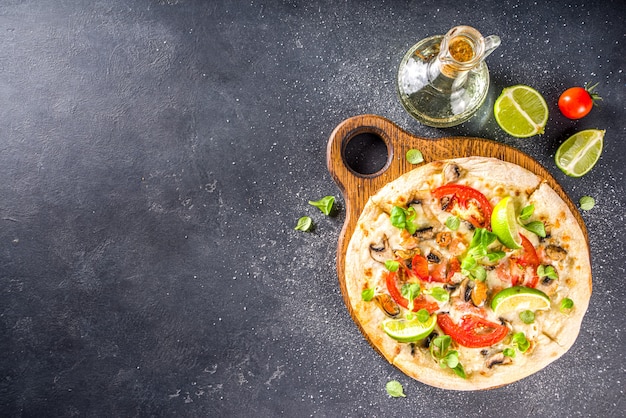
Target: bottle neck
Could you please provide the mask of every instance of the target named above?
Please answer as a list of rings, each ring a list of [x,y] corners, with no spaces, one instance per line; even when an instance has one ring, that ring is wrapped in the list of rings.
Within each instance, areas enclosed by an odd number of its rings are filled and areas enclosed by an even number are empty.
[[[429,63],[428,74],[428,79],[431,86],[440,91],[446,93],[450,93],[463,88],[468,75],[468,69],[461,68],[453,63],[443,62],[438,56]]]

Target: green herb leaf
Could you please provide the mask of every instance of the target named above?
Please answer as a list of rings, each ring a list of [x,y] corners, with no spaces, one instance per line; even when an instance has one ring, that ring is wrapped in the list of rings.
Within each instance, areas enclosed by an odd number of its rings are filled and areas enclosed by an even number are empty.
[[[485,281],[486,279],[487,274],[486,270],[482,265],[478,265],[477,267],[472,270],[471,274],[475,280],[481,281]]]
[[[530,342],[526,339],[525,334],[522,332],[518,332],[513,335],[512,339],[513,345],[517,347],[520,352],[524,352],[527,351],[530,346]]]
[[[444,334],[433,339],[430,344],[429,349],[432,358],[438,362],[441,368],[449,367],[459,376],[466,379],[466,374],[462,365],[460,362],[458,351],[454,350],[449,352],[449,348],[451,343],[451,337]]]
[[[318,208],[326,215],[330,215],[335,200],[335,196],[325,196],[325,197],[317,201],[308,201],[309,204]]]
[[[488,261],[492,263],[497,261],[505,257],[506,253],[503,251],[494,251],[496,252],[491,252],[486,254],[486,259],[487,257]]]
[[[461,363],[459,362],[456,367],[453,368],[453,370],[457,376],[462,377],[460,378],[466,379],[467,377],[463,367]]]
[[[460,218],[457,216],[451,216],[446,219],[445,224],[450,230],[457,231],[460,226]]]
[[[539,265],[537,269],[537,276],[541,278],[546,277],[552,280],[554,280],[558,279],[558,275],[555,270],[553,266],[549,265]]]
[[[573,308],[574,307],[574,303],[572,299],[568,298],[564,298],[561,302],[560,304],[560,308],[561,312],[565,312]]]
[[[495,234],[483,228],[477,228],[474,232],[470,245],[465,255],[461,260],[461,273],[470,278],[482,281],[486,279],[487,273],[485,269],[480,263],[485,261],[485,257],[488,263],[492,263],[499,260],[505,256],[504,251],[491,251],[488,247],[497,240]]]
[[[310,230],[312,226],[312,220],[309,216],[304,216],[298,219],[296,227],[293,229],[306,232]]]
[[[514,358],[516,355],[516,351],[514,348],[508,347],[503,350],[503,354],[508,357]]]
[[[590,210],[594,207],[596,202],[594,198],[590,196],[584,196],[580,198],[579,203],[581,209],[586,211]]]
[[[544,223],[540,221],[534,221],[527,224],[522,224],[523,227],[527,230],[531,232],[532,232],[540,237],[545,238],[546,236],[546,232]]]
[[[423,292],[423,293],[431,295],[433,298],[440,302],[445,302],[449,300],[450,296],[448,292],[443,288],[439,286],[435,286],[427,290],[426,288]]]
[[[416,313],[416,317],[419,322],[423,323],[427,321],[430,317],[430,313],[425,309],[421,309]]]
[[[400,229],[406,229],[410,234],[414,234],[417,229],[417,226],[414,221],[417,215],[416,211],[412,206],[407,209],[398,206],[394,206],[391,211],[390,218],[392,225]]]
[[[418,164],[423,162],[424,160],[423,154],[419,150],[415,149],[409,149],[406,153],[406,158],[409,163],[414,164]]]
[[[449,368],[454,369],[459,364],[459,360],[458,353],[455,349],[454,351],[450,351],[445,357],[444,360],[446,364]]]
[[[384,264],[386,269],[390,271],[391,272],[396,272],[399,268],[400,264],[398,261],[394,260],[386,260]]]
[[[521,312],[520,312],[519,316],[522,321],[526,324],[531,324],[534,322],[535,318],[535,314],[533,311],[529,310],[525,310]]]
[[[401,294],[408,300],[408,307],[410,313],[413,309],[414,300],[420,293],[420,285],[417,283],[407,283],[402,286],[401,290]]]
[[[431,341],[430,347],[431,355],[436,359],[442,359],[447,353],[449,347],[451,342],[451,337],[447,335],[442,335],[435,338]]]
[[[523,208],[519,216],[519,219],[522,220],[526,220],[530,218],[534,212],[535,206],[532,204]]]
[[[401,383],[395,380],[392,380],[386,383],[386,390],[389,395],[393,397],[406,397],[406,396],[403,391],[403,387]]]
[[[361,294],[361,297],[363,301],[371,301],[373,298],[375,294],[375,289],[371,289],[370,288],[363,290]]]

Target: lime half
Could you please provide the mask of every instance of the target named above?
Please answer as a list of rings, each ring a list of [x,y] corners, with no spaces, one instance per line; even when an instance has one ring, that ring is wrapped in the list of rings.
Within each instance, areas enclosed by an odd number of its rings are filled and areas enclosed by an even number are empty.
[[[603,140],[606,130],[590,129],[581,131],[573,135],[560,145],[555,155],[555,161],[557,166],[567,175],[573,177],[580,177],[590,171],[599,159],[603,148]]]
[[[390,319],[383,321],[382,326],[384,331],[392,338],[400,342],[411,342],[418,341],[428,336],[433,330],[437,322],[437,315],[433,313],[424,323],[416,319],[406,320],[408,319]]]
[[[507,247],[511,249],[518,249],[522,247],[521,243],[521,239],[517,222],[514,203],[510,196],[506,196],[497,203],[492,212],[491,221],[492,232],[496,235],[499,241]]]
[[[521,286],[516,286],[504,289],[496,294],[492,299],[491,306],[496,315],[500,315],[513,312],[528,310],[533,311],[542,310],[546,310],[550,308],[550,299],[545,293],[537,289]]]
[[[543,133],[548,119],[548,107],[544,99],[540,93],[531,87],[524,85],[516,85],[504,89],[494,104],[494,115],[499,126],[507,133],[515,137],[524,138]]]

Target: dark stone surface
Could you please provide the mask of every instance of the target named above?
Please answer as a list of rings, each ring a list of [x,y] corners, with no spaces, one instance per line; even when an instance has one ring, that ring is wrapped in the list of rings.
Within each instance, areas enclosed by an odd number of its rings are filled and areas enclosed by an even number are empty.
[[[625,139],[624,12],[623,1],[581,2],[484,1],[480,3],[384,1],[150,1],[8,0],[0,3],[0,406],[1,416],[469,416],[621,416],[626,408],[625,385],[624,196]],[[381,114],[421,137],[465,135],[486,137],[517,147],[540,161],[559,180],[575,202],[583,195],[594,196],[598,206],[583,215],[589,229],[594,275],[594,294],[578,341],[568,354],[541,372],[507,387],[479,393],[444,392],[410,380],[378,356],[362,338],[343,304],[335,273],[335,246],[343,221],[343,201],[325,166],[326,142],[333,128],[345,118],[362,113]],[[493,81],[489,102],[474,119],[456,128],[436,129],[422,126],[405,113],[396,96],[394,80],[400,59],[411,44],[460,24],[470,24],[485,34],[499,34],[503,44],[487,59]],[[490,106],[502,87],[520,83],[536,87],[549,102],[551,113],[545,136],[514,140],[496,127]],[[551,160],[559,144],[575,131],[587,128],[607,129],[604,155],[592,172],[580,179],[566,178]],[[604,102],[582,121],[569,121],[558,113],[556,98],[566,87],[596,81]],[[339,212],[327,218],[306,202],[336,194]],[[408,398],[391,399],[383,388],[389,379],[402,381]],[[293,231],[297,218],[309,214],[317,226],[312,234]]]

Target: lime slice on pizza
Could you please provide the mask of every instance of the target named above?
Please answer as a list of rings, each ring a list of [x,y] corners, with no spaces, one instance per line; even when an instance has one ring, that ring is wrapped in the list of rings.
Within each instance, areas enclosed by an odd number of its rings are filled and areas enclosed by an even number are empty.
[[[524,138],[543,133],[548,119],[548,107],[545,100],[539,92],[529,86],[523,85],[516,85],[504,89],[494,104],[494,115],[499,126],[507,133],[515,137]]]
[[[382,326],[384,331],[392,338],[400,342],[415,342],[427,337],[433,330],[437,322],[437,315],[433,313],[426,321],[422,322],[417,319],[390,319],[383,321]]]
[[[519,234],[519,228],[517,223],[514,202],[510,196],[506,196],[497,203],[492,212],[491,221],[492,232],[496,235],[499,241],[507,247],[511,249],[518,249],[522,247],[521,242],[521,238]]]
[[[575,133],[559,146],[555,155],[555,164],[567,175],[573,177],[580,177],[590,171],[599,159],[603,148],[603,139],[605,134],[605,130],[589,129]]]
[[[546,310],[550,309],[550,299],[545,293],[537,289],[521,286],[516,286],[504,289],[496,294],[492,299],[491,306],[496,315],[500,315],[508,313],[529,310],[531,311]]]

